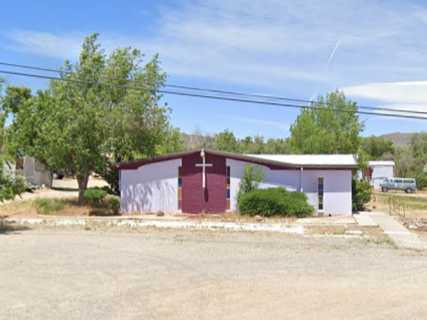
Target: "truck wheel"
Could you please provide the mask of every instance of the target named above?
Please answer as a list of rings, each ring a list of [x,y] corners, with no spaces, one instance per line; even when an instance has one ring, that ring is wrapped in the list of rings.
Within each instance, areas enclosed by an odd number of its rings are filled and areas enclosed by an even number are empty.
[[[405,193],[410,193],[413,191],[409,188],[407,188],[406,190],[405,188]]]
[[[388,191],[386,187],[382,187],[381,191],[382,189],[382,192],[387,192]]]

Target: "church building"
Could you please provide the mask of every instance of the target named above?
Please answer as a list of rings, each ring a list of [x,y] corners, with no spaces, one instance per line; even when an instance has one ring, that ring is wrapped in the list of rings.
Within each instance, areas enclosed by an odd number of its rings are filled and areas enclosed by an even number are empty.
[[[265,188],[281,186],[290,191],[298,191],[303,192],[307,195],[309,203],[315,208],[317,215],[352,215],[352,175],[357,166],[357,161],[353,155],[248,155],[201,149],[165,155],[150,159],[138,160],[119,164],[120,175],[121,207],[122,214],[155,212],[162,211],[168,213],[221,213],[237,210],[237,196],[241,179],[246,165],[257,166],[263,170],[264,176],[259,188]]]

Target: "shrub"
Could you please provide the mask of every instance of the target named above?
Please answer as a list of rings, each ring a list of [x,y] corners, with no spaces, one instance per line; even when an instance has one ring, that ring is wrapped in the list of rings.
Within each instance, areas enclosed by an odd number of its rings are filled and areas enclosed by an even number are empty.
[[[426,173],[422,173],[416,176],[416,181],[417,189],[421,190],[427,187],[427,175]]]
[[[120,199],[117,197],[111,196],[106,199],[106,207],[115,215],[119,214],[120,210]]]
[[[51,199],[42,198],[34,200],[34,203],[37,213],[40,214],[46,215],[53,214],[63,209],[64,209],[65,205],[64,201],[60,199]]]
[[[258,189],[242,194],[239,199],[238,202],[239,209],[242,214],[247,214],[252,216],[256,215],[260,215],[268,217],[276,215],[281,216],[293,216],[302,217],[310,215],[314,212],[314,208],[308,204],[306,194],[299,192],[287,192],[284,188],[278,188]]]
[[[20,176],[14,177],[4,173],[2,169],[3,163],[4,162],[0,161],[0,202],[5,200],[9,200],[14,199],[16,195],[19,195],[25,192],[27,188],[26,182],[24,178]]]
[[[84,198],[85,202],[94,207],[100,207],[103,203],[104,200],[107,195],[106,191],[100,188],[89,188],[85,191],[84,196]]]
[[[238,194],[237,198],[239,199],[241,195],[245,194],[258,188],[259,183],[263,180],[264,174],[261,168],[252,166],[253,165],[246,165],[244,168],[244,172],[243,176],[241,180]]]
[[[353,211],[361,211],[365,209],[365,205],[370,201],[372,192],[372,187],[369,182],[365,180],[361,180],[353,179],[352,182],[352,207]]]

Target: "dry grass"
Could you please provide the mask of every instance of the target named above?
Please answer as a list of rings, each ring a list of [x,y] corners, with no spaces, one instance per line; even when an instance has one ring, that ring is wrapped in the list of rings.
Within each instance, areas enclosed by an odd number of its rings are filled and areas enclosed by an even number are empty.
[[[57,199],[39,198],[38,199],[32,200],[16,201],[9,203],[0,206],[0,217],[35,217],[42,215],[40,209],[40,203],[45,201],[50,203],[57,202],[52,207],[54,209],[45,211],[45,214],[59,216],[78,216],[101,215],[101,212],[95,211],[95,209],[87,205],[79,205],[76,198]]]
[[[390,213],[390,214],[403,216],[409,218],[427,218],[427,197],[423,194],[418,195],[416,194],[412,194],[408,195],[401,193],[388,193],[374,193],[371,201],[368,207],[373,210],[379,210]]]
[[[104,215],[102,209],[93,208],[87,205],[79,205],[76,198],[53,199],[39,198],[40,199],[31,200],[17,201],[6,204],[0,206],[0,217],[11,217],[15,216],[26,217],[36,217],[40,215],[40,210],[37,210],[37,203],[46,201],[53,202],[59,202],[62,204],[56,206],[58,210],[54,210],[44,213],[53,216],[77,216]],[[264,218],[253,217],[246,215],[242,215],[236,212],[226,212],[228,213],[208,214],[186,214],[175,216],[184,219],[211,221],[232,222],[236,222],[257,223],[261,222],[268,223],[277,223],[290,224],[295,222],[298,219],[294,217],[274,217]],[[144,216],[156,216],[156,213],[147,213],[143,214],[139,213],[129,214],[126,216],[135,216],[139,217]]]
[[[318,235],[343,235],[346,233],[347,227],[344,225],[331,226],[325,225],[327,226],[316,225],[312,225],[314,226],[306,226],[305,229],[307,234]]]
[[[185,216],[190,219],[194,219],[214,221],[229,222],[250,222],[254,223],[258,222],[273,223],[283,223],[287,224],[295,222],[298,219],[294,217],[261,217],[263,218],[248,216],[250,215],[243,215],[237,212],[225,212],[227,213],[211,214],[186,214]]]
[[[36,209],[33,205],[33,202],[30,200],[26,200],[24,201],[16,201],[4,204],[0,206],[0,217],[8,217],[17,215],[28,216],[32,216],[37,215],[37,213]]]

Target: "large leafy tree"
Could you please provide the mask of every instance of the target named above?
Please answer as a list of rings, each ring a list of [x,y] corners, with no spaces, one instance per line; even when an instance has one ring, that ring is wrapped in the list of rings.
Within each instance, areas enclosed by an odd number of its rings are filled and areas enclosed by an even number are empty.
[[[81,202],[91,173],[96,172],[104,176],[117,192],[117,171],[115,166],[117,162],[140,157],[148,157],[162,151],[161,145],[169,143],[168,150],[181,147],[176,138],[176,131],[170,125],[168,119],[169,108],[160,104],[159,88],[165,83],[166,75],[160,68],[157,55],[142,66],[142,55],[140,51],[132,48],[119,48],[107,56],[100,46],[97,34],[92,34],[85,39],[77,62],[73,64],[66,61],[63,67],[62,80],[56,80],[51,82],[48,90],[40,91],[34,96],[14,108],[13,136],[16,150],[35,157],[52,169],[63,170],[77,178],[79,190],[79,198]]]
[[[11,199],[25,191],[25,184],[23,179],[14,175],[12,172],[13,170],[9,166],[13,165],[13,159],[9,153],[8,138],[8,134],[6,126],[6,121],[8,113],[5,99],[2,95],[2,87],[3,81],[0,77],[0,202],[6,200]]]
[[[239,144],[238,140],[235,136],[232,131],[228,130],[224,130],[224,131],[219,133],[215,135],[214,140],[214,145],[217,150],[225,151],[230,152],[239,152]]]
[[[237,138],[232,131],[227,129],[219,133],[214,136],[214,148],[218,150],[232,152],[236,152],[254,154],[268,153],[273,154],[282,154],[290,152],[290,148],[287,139],[275,139],[271,138],[267,140],[264,139],[264,137],[258,135],[253,137],[248,136],[242,139]]]
[[[360,121],[357,114],[357,104],[346,99],[343,93],[337,91],[326,95],[326,97],[320,97],[317,102],[313,102],[313,108],[303,110],[291,127],[291,135],[289,141],[290,145],[294,152],[304,154],[320,154],[318,153],[331,154],[335,153],[342,154],[354,154],[359,151],[360,143],[360,134],[363,128],[363,124]]]
[[[419,172],[423,171],[427,164],[427,133],[417,133],[412,136],[410,144],[410,151],[413,157],[415,163],[414,164],[415,168],[414,169]]]
[[[371,136],[362,139],[362,150],[366,153],[367,157],[371,160],[391,158],[394,152],[394,146],[392,141],[383,137],[379,136]]]
[[[416,172],[416,162],[411,152],[410,146],[403,145],[405,146],[400,146],[395,148],[394,156],[394,160],[396,164],[395,175],[399,177],[409,177],[413,176]]]

